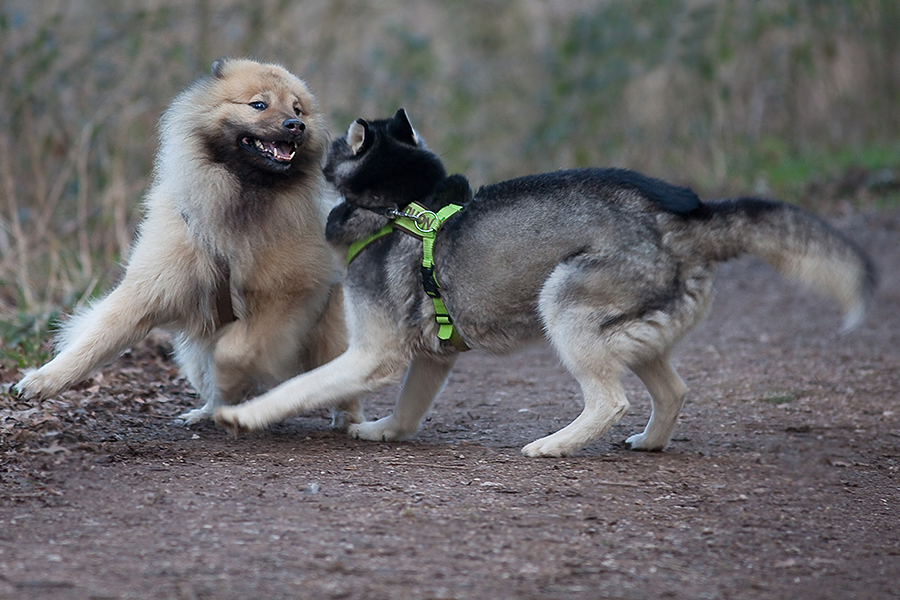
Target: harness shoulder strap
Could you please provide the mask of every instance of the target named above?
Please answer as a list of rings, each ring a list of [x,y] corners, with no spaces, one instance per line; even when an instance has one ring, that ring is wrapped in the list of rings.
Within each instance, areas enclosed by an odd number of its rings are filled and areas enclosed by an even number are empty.
[[[389,223],[379,230],[370,236],[357,241],[350,244],[347,254],[347,265],[349,265],[356,256],[368,245],[378,239],[390,233],[394,230],[393,224]]]

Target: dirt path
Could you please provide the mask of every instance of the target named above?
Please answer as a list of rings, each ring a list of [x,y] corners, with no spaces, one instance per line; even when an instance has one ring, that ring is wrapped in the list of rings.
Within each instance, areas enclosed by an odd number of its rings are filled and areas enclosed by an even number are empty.
[[[839,315],[835,305],[780,281],[766,266],[748,258],[722,268],[713,315],[682,346],[676,364],[691,390],[670,450],[652,454],[627,451],[620,442],[645,424],[650,405],[636,378],[625,380],[633,410],[609,434],[571,459],[524,459],[519,447],[568,423],[579,412],[578,389],[547,348],[538,347],[505,359],[465,354],[422,432],[408,443],[376,444],[351,440],[331,431],[320,414],[295,419],[264,433],[232,439],[210,424],[189,429],[173,424],[173,416],[195,404],[157,340],[145,343],[88,383],[54,401],[33,405],[0,396],[0,598],[229,598],[472,598],[786,598],[897,598],[900,558],[900,213],[850,217],[837,222],[872,253],[883,278],[874,312],[859,331],[838,337]],[[373,418],[389,411],[394,390],[370,399],[367,411]],[[1,381],[11,383],[18,374],[5,371]]]

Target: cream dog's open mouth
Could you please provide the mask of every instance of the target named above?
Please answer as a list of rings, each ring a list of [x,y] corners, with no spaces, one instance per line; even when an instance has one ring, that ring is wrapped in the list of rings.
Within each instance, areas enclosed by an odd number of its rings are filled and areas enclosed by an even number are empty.
[[[282,164],[290,163],[296,153],[297,145],[295,142],[286,140],[280,141],[266,141],[247,136],[240,139],[241,145],[247,149],[275,162]]]

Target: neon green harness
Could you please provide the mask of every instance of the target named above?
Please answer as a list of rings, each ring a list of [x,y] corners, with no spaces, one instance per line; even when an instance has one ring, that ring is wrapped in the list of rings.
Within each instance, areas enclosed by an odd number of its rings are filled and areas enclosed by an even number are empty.
[[[435,309],[439,339],[448,341],[460,351],[470,350],[453,326],[451,318],[441,297],[439,286],[434,274],[433,246],[437,232],[446,220],[464,207],[457,204],[449,204],[436,213],[413,201],[401,211],[391,210],[388,215],[393,221],[369,237],[352,243],[348,249],[347,262],[348,266],[362,249],[372,242],[398,229],[421,240],[423,244],[422,274],[423,286],[427,295],[431,298]]]

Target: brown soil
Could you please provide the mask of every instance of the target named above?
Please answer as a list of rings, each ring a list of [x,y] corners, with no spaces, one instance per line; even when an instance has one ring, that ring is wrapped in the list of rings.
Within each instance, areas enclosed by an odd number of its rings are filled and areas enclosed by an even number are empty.
[[[691,390],[671,447],[661,454],[627,451],[621,440],[642,428],[650,414],[646,394],[634,377],[625,379],[633,410],[604,437],[571,459],[525,459],[519,447],[568,423],[579,411],[578,387],[545,346],[503,358],[464,354],[424,428],[411,442],[386,444],[355,441],[331,430],[321,414],[294,419],[265,432],[233,439],[211,424],[185,429],[172,418],[197,403],[168,358],[164,337],[148,340],[89,382],[51,401],[34,404],[0,396],[0,598],[473,598],[803,598],[896,598],[900,563],[900,213],[846,216],[836,221],[871,252],[883,278],[874,310],[864,325],[848,336],[838,336],[839,314],[834,304],[784,282],[758,261],[742,258],[721,268],[716,305],[710,318],[683,344],[676,363]],[[386,415],[396,390],[386,390],[367,402],[370,417]],[[10,370],[0,373],[7,384],[19,377]]]

